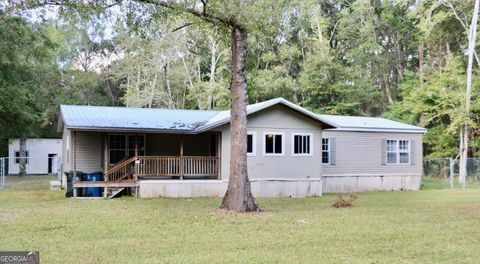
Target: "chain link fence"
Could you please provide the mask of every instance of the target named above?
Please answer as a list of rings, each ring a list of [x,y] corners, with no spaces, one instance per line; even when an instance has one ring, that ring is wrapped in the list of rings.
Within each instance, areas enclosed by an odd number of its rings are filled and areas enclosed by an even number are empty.
[[[0,158],[0,189],[3,189],[5,186],[6,167],[5,162],[5,158]]]
[[[458,183],[459,161],[458,159],[444,158],[424,158],[423,165],[424,176],[428,178],[447,182],[450,186],[450,188],[454,188]],[[467,163],[467,170],[466,185],[475,185],[480,184],[480,158],[468,158]]]

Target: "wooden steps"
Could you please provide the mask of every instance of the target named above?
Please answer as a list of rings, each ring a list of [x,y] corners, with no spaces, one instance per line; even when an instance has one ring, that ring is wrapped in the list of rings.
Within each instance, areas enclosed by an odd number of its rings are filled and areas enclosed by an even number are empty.
[[[125,187],[110,187],[112,188],[107,188],[107,193],[106,197],[107,199],[111,199],[118,195],[119,194],[127,188]]]

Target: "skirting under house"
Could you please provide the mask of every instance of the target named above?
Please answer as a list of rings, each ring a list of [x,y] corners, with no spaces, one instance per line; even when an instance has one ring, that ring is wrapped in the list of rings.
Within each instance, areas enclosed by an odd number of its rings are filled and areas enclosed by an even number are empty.
[[[227,189],[228,181],[218,180],[144,180],[139,182],[139,197],[145,198],[156,197],[175,197],[179,198],[200,197],[222,197],[225,193]],[[251,184],[252,192],[255,197],[287,197],[298,198],[322,195],[322,179],[318,178],[314,179],[255,179],[251,180]]]
[[[412,190],[418,190],[421,183],[421,175],[350,175],[344,176],[324,175],[323,180],[323,192],[328,193],[362,192],[375,191],[389,191]]]

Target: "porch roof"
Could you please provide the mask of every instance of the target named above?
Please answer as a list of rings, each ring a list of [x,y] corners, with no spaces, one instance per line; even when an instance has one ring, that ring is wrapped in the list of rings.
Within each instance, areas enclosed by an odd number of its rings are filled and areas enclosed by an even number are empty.
[[[142,131],[182,133],[194,133],[196,129],[204,125],[210,119],[219,113],[218,111],[163,109],[134,108],[126,107],[89,106],[69,105],[61,105],[61,116],[59,124],[59,131],[64,124],[68,128],[72,129],[87,130],[122,131]]]
[[[127,131],[148,132],[177,133],[194,134],[204,132],[230,122],[230,110],[221,111],[203,110],[165,109],[132,108],[126,107],[85,106],[71,105],[61,105],[61,113],[58,129],[60,133],[65,125],[69,129],[85,130],[108,131]],[[336,126],[311,112],[282,98],[277,98],[267,101],[247,106],[247,114],[251,114],[276,105],[283,105],[312,119],[320,123],[325,128],[332,128]]]

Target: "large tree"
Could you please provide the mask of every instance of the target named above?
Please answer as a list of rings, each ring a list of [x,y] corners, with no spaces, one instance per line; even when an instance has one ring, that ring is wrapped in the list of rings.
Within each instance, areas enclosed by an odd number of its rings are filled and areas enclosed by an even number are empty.
[[[10,138],[19,138],[19,172],[21,176],[26,175],[26,138],[38,135],[47,122],[47,111],[46,100],[48,96],[47,87],[52,87],[55,80],[54,74],[55,70],[49,62],[48,58],[53,46],[51,42],[39,25],[31,25],[22,19],[10,16],[0,12],[0,128],[0,142],[5,143]]]
[[[246,23],[248,11],[248,4],[246,0],[228,1],[230,2],[218,1],[188,1],[181,3],[174,1],[136,0],[136,2],[150,4],[190,14],[216,26],[225,27],[230,31],[231,37],[232,64],[231,69],[231,120],[230,124],[231,130],[231,138],[230,173],[228,188],[220,207],[229,210],[238,212],[259,211],[260,209],[252,194],[247,171],[247,89],[247,46],[248,28]]]
[[[247,106],[248,102],[247,93],[247,43],[249,23],[255,16],[249,7],[248,1],[244,0],[226,1],[209,1],[203,0],[199,1],[151,0],[109,1],[109,0],[90,2],[72,0],[54,1],[34,1],[28,6],[33,7],[47,5],[59,5],[67,14],[71,11],[78,11],[85,15],[96,12],[100,13],[113,6],[120,6],[126,9],[128,13],[127,17],[131,23],[138,23],[146,17],[150,19],[164,19],[171,15],[188,14],[194,23],[208,23],[229,32],[230,37],[232,57],[231,68],[231,147],[230,174],[228,188],[220,207],[229,210],[238,212],[259,211],[260,208],[252,194],[247,171]]]

